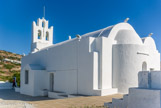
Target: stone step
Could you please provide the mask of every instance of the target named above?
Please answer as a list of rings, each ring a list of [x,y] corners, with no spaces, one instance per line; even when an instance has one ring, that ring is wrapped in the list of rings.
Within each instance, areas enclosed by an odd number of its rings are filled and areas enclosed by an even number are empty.
[[[48,97],[53,98],[60,99],[64,99],[62,98],[69,97],[65,94],[67,93],[54,91],[52,92],[48,92]]]
[[[124,95],[123,98],[118,99],[114,98],[113,97],[112,102],[108,103],[104,103],[104,106],[106,106],[110,108],[127,108],[128,104],[128,95]]]
[[[59,95],[59,98],[57,99],[61,99],[68,98],[68,95]]]
[[[108,103],[104,103],[104,106],[108,108],[114,108],[113,104],[111,103],[113,102],[106,102]]]
[[[86,97],[87,95],[75,94],[68,94],[68,98],[72,98],[79,97]]]
[[[112,95],[113,94],[117,94],[118,93],[118,89],[116,88],[111,88],[107,89],[94,89],[94,95],[103,96]]]
[[[128,104],[128,94],[126,94],[123,96],[124,106],[126,108],[127,108]]]
[[[112,101],[113,106],[117,108],[118,106],[118,108],[122,108],[124,104],[124,102],[122,98],[120,99],[113,98]]]

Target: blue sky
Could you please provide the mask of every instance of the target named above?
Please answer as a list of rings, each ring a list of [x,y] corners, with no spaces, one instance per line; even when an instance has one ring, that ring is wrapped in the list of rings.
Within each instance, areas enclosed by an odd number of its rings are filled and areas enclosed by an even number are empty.
[[[140,36],[140,37],[144,37],[148,35],[148,34],[152,32],[154,33],[153,38],[155,39],[158,50],[161,52],[161,0],[1,0],[0,3],[0,50],[4,50],[9,51],[20,54],[25,53],[29,53],[30,51],[31,37],[32,21],[36,21],[38,17],[43,18],[43,7],[45,4],[46,10],[46,14],[45,18],[49,21],[49,26],[54,25],[54,44],[62,41],[67,40],[70,34],[74,38],[76,34],[80,34],[80,35],[106,27],[112,25],[116,24],[120,22],[123,22],[125,18],[129,17],[130,18],[129,22]]]

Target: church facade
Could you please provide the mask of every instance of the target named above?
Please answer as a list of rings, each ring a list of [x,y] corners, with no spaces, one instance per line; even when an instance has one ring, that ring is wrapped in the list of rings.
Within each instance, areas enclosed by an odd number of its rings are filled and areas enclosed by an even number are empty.
[[[27,55],[22,58],[21,75],[21,84],[20,93],[33,96],[42,96],[47,95],[54,98],[61,94],[72,95],[72,94],[95,95],[101,96],[113,94],[118,93],[128,93],[128,88],[138,86],[138,71],[154,71],[160,70],[160,54],[156,47],[155,42],[151,36],[148,36],[144,38],[140,38],[140,37],[129,23],[125,22],[119,23],[115,25],[111,26],[92,32],[83,35],[79,35],[75,38],[67,40],[61,43],[53,44],[53,27],[48,28],[48,21],[43,18],[42,19],[38,18],[37,23],[33,21],[33,27],[31,49],[31,53]]]

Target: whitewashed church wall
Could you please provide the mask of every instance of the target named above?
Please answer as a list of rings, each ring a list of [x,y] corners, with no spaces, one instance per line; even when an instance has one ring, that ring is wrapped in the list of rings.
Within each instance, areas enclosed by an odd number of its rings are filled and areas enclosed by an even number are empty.
[[[47,68],[47,70],[70,70],[77,69],[77,51],[78,53],[77,49],[78,49],[77,45],[77,41],[71,41],[71,42],[63,44],[63,45],[58,46],[51,48],[48,49],[47,54],[47,61],[46,65],[44,64]]]
[[[157,49],[156,46],[154,39],[151,37],[146,37],[144,41],[144,45],[147,47],[149,54],[150,63],[150,67],[148,68],[152,68],[149,70],[160,70],[160,54]]]
[[[55,76],[54,81],[54,91],[58,91],[65,92],[67,94],[77,94],[77,70],[67,70],[65,71],[66,70],[62,71],[57,72],[57,70],[54,74],[54,78]]]
[[[85,94],[91,93],[91,92],[93,89],[93,73],[92,69],[93,65],[93,58],[92,53],[89,53],[89,39],[87,38],[83,38],[79,41],[80,40],[75,40],[68,43],[63,44],[59,46],[59,45],[55,47],[51,47],[38,52],[39,53],[34,53],[31,55],[25,56],[22,60],[23,64],[22,65],[23,68],[25,65],[26,64],[39,64],[46,67],[47,71],[51,72],[49,71],[57,72],[56,74],[59,76],[63,77],[65,75],[60,75],[57,73],[61,72],[65,73],[65,72],[69,73],[69,71],[76,70],[78,69],[78,93],[82,93],[80,94],[87,93]],[[70,79],[74,78],[73,77],[71,74]],[[54,85],[56,86],[55,88],[56,90],[58,86]],[[65,88],[62,88],[62,90],[65,90]],[[57,77],[58,78],[62,79],[63,78]],[[60,90],[60,86],[58,89]],[[71,90],[74,91],[75,93],[75,90]],[[70,90],[69,92],[71,92]],[[80,62],[77,62],[78,61]],[[56,79],[56,76],[55,77]]]
[[[99,60],[98,56],[99,58],[99,53],[97,52],[93,52],[93,89],[95,90],[99,88],[99,84],[98,86],[99,82],[99,77],[98,79],[99,75],[98,77],[99,68],[98,66]]]
[[[91,53],[89,53],[89,45],[90,47],[89,43],[93,44],[89,41],[93,41],[90,38],[86,37],[84,38],[83,38],[79,41],[78,42],[78,93],[81,94],[92,95],[93,87],[93,52]]]
[[[27,64],[39,64],[46,67],[46,69],[50,71],[55,70],[62,70],[73,69],[77,69],[77,45],[76,41],[71,41],[71,42],[63,44],[64,45],[59,45],[55,47],[50,46],[52,47],[43,50],[36,53],[30,54],[22,58],[22,68]]]
[[[28,78],[29,76],[28,84],[25,84],[25,70],[22,70],[21,73],[21,86],[20,93],[22,94],[34,96],[35,95],[34,92],[34,72],[29,69],[27,69],[29,73],[27,74],[29,74]]]
[[[117,45],[113,45],[113,86],[114,88],[118,88],[118,92],[123,93],[128,93],[128,88],[133,87],[137,87],[138,85],[138,72],[141,71],[142,71],[142,66],[143,62],[146,62],[147,64],[147,69],[149,66],[149,56],[144,54],[148,53],[146,47],[142,45],[123,44]]]
[[[34,95],[37,96],[41,96],[41,94],[44,89],[48,89],[49,91],[49,81],[50,79],[48,73],[44,70],[39,70],[37,71],[33,71],[34,75]]]
[[[107,89],[112,88],[112,45],[114,42],[114,40],[110,38],[104,37],[100,37],[96,39],[96,50],[98,53],[98,89]]]
[[[114,40],[110,38],[102,37],[101,44],[102,42],[102,52],[101,56],[102,55],[101,60],[102,66],[101,64],[102,72],[102,89],[107,89],[112,88],[112,45],[114,41]]]
[[[160,53],[159,53],[155,51],[156,52],[153,51],[149,51],[149,53],[150,59],[149,57],[150,61],[150,68],[149,66],[150,69],[148,70],[154,70],[157,71],[155,70],[159,71],[160,69]]]

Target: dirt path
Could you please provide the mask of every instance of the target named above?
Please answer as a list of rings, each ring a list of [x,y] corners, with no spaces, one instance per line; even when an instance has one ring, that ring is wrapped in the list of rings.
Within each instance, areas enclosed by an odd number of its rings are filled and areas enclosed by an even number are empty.
[[[88,105],[88,106],[92,105],[99,106],[103,106],[104,102],[111,102],[112,100],[112,98],[120,98],[123,96],[119,94],[107,96],[97,96],[79,97],[75,98],[59,99],[53,99],[46,97],[33,97],[24,95],[14,92],[14,90],[0,90],[0,108],[33,108],[68,108],[74,106],[78,107]]]

